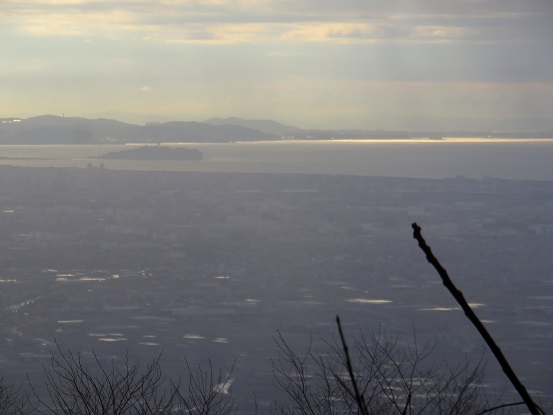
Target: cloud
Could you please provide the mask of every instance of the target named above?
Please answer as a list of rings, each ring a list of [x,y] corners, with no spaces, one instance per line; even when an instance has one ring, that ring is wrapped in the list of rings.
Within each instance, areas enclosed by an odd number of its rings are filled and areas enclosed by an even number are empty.
[[[467,1],[449,2],[433,0],[382,2],[354,0],[235,0],[47,0],[40,1],[4,0],[0,5],[0,22],[10,23],[21,31],[37,36],[97,36],[111,38],[134,36],[144,39],[166,42],[193,43],[233,43],[277,41],[343,43],[352,42],[453,42],[504,41],[506,33],[512,39],[553,38],[553,28],[544,21],[553,19],[553,7],[537,7],[543,2],[529,0],[524,8],[512,0]]]
[[[211,44],[231,44],[252,42],[270,38],[273,27],[270,25],[265,25],[254,23],[249,23],[245,24],[217,24],[213,25],[197,24],[190,24],[181,28],[175,28],[161,32],[157,38],[149,38],[152,40],[159,40],[171,43],[188,43]]]
[[[285,40],[319,42],[336,42],[341,43],[356,42],[379,43],[395,43],[399,42],[410,43],[416,42],[423,43],[433,43],[456,42],[475,38],[480,31],[472,28],[457,27],[445,25],[436,25],[432,24],[424,25],[399,23],[393,24],[388,21],[385,22],[344,22],[330,23],[324,22],[292,25],[290,29],[282,33]]]

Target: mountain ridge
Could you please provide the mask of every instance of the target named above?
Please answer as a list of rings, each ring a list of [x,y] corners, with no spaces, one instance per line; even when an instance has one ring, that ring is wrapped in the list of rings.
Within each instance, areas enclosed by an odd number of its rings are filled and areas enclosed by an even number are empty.
[[[270,120],[250,120],[239,118],[212,118],[203,122],[189,121],[169,121],[161,123],[147,123],[143,125],[132,124],[108,118],[91,119],[79,117],[63,117],[52,115],[42,115],[23,119],[15,117],[0,118],[0,144],[77,144],[144,143],[223,143],[241,141],[308,140],[400,139],[448,137],[529,138],[553,138],[553,130],[541,132],[524,131],[518,132],[481,130],[477,131],[449,130],[422,130],[416,131],[394,130],[372,130],[350,129],[333,130],[315,129],[302,129]]]
[[[234,125],[224,126],[216,126],[204,123],[176,121],[157,124],[150,124],[142,126],[124,123],[120,121],[102,118],[98,119],[89,119],[77,117],[62,117],[50,115],[44,115],[20,120],[16,122],[0,122],[0,143],[5,144],[82,144],[105,143],[144,142],[217,142],[275,140],[277,136],[248,128]]]
[[[234,125],[261,131],[265,133],[284,136],[303,131],[301,128],[291,126],[272,120],[251,120],[234,117],[228,118],[211,118],[203,122],[204,123],[217,126]]]

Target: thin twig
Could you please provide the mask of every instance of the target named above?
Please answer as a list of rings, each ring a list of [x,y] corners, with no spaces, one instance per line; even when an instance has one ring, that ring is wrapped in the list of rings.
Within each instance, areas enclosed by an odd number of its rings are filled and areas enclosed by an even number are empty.
[[[348,373],[350,377],[354,391],[355,397],[359,410],[362,415],[369,415],[364,399],[359,390],[355,377],[352,366],[348,348],[343,332],[339,316],[337,316],[336,319],[337,324],[341,342],[343,351],[344,351]]]

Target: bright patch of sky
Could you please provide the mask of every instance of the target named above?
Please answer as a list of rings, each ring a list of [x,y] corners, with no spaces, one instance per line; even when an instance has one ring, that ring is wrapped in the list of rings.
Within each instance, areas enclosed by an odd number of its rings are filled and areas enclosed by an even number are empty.
[[[511,119],[550,118],[553,100],[553,0],[393,0],[1,0],[0,5],[0,83],[2,91],[0,117],[49,114],[91,117],[105,116],[135,122],[159,120],[201,121],[211,117],[237,117],[275,120],[302,127],[335,128],[403,129],[445,126],[470,128],[470,121],[481,119]]]

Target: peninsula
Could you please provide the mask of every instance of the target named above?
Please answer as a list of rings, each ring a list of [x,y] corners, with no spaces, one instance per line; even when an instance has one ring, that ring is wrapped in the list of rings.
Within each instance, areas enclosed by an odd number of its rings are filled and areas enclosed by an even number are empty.
[[[102,159],[117,159],[140,160],[203,160],[203,155],[200,150],[188,148],[179,148],[160,146],[143,146],[134,149],[111,152],[98,157]]]

